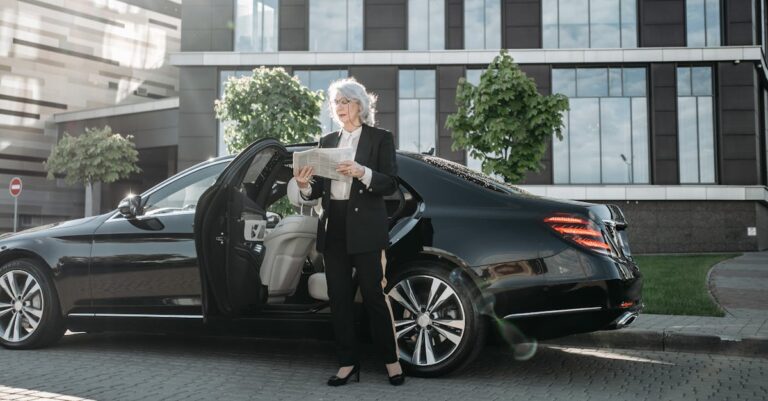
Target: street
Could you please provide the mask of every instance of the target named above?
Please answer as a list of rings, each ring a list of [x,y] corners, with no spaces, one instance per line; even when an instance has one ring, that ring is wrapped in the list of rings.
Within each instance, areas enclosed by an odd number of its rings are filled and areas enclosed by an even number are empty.
[[[333,346],[330,342],[316,341],[210,338],[128,334],[72,334],[51,348],[31,351],[0,350],[4,369],[0,373],[0,399],[117,400],[279,400],[358,400],[612,400],[765,400],[768,393],[768,359],[735,357],[717,355],[606,349],[592,349],[540,346],[535,356],[527,361],[516,361],[505,347],[488,346],[470,366],[459,374],[437,379],[408,378],[404,386],[396,387],[388,385],[384,368],[372,355],[370,345],[365,345],[361,381],[336,388],[326,387],[325,380],[336,371]]]

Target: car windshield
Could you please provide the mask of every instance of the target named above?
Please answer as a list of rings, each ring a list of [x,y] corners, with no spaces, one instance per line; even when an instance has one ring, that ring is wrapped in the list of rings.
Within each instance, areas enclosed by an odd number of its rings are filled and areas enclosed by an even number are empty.
[[[502,193],[531,196],[532,194],[522,189],[471,169],[463,165],[443,158],[413,152],[399,151],[407,156],[427,163],[440,169],[460,177],[466,180],[489,189]]]

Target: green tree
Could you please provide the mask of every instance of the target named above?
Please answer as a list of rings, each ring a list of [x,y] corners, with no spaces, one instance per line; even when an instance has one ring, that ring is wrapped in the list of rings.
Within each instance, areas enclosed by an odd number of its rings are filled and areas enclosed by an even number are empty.
[[[284,143],[300,143],[314,141],[321,133],[319,118],[323,97],[322,91],[314,92],[302,85],[297,79],[287,74],[283,68],[266,68],[262,66],[253,70],[252,76],[230,77],[226,82],[222,98],[215,100],[214,108],[217,118],[225,122],[225,140],[229,153],[237,153],[258,139],[269,137],[277,139]]]
[[[538,93],[534,82],[523,73],[506,50],[502,49],[481,76],[479,85],[475,86],[460,77],[456,100],[458,111],[447,118],[446,127],[451,130],[453,139],[452,150],[469,149],[471,155],[482,161],[482,171],[487,174],[495,173],[504,177],[505,182],[516,183],[523,179],[527,171],[540,171],[541,165],[540,160],[553,133],[562,141],[563,114],[568,108],[567,98],[560,94],[544,96]]]
[[[136,164],[138,160],[138,153],[132,141],[133,135],[122,136],[118,133],[113,133],[110,125],[102,128],[86,128],[84,134],[74,137],[65,132],[63,137],[53,149],[47,160],[43,163],[47,171],[47,179],[54,179],[56,174],[64,175],[65,182],[70,185],[81,183],[86,187],[86,197],[85,216],[91,216],[94,212],[93,191],[93,184],[101,182],[110,183],[122,178],[126,178],[132,173],[142,171]]]

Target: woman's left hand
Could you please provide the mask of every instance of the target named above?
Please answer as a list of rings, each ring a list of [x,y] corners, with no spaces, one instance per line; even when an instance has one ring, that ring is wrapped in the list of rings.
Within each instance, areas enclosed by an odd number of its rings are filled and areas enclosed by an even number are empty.
[[[345,160],[337,164],[336,171],[344,175],[358,178],[363,176],[365,172],[365,168],[361,165],[355,161],[351,160]]]

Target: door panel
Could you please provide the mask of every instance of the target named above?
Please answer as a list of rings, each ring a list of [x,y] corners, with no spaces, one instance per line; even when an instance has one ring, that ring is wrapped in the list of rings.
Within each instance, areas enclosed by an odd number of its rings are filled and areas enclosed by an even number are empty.
[[[201,285],[194,239],[193,223],[195,207],[201,193],[215,182],[227,163],[217,163],[192,171],[147,194],[142,201],[145,209],[139,217],[126,218],[118,214],[105,221],[94,233],[90,268],[91,296],[94,312],[115,313],[179,314],[193,313],[199,316],[201,309]]]
[[[269,198],[272,183],[279,168],[289,155],[286,149],[275,139],[264,139],[256,142],[240,153],[222,174],[217,182],[202,195],[195,218],[195,238],[203,284],[203,311],[206,316],[215,315],[237,316],[258,311],[266,297],[266,289],[261,283],[260,270],[265,252],[263,237],[245,233],[246,226],[266,219],[265,206]]]

